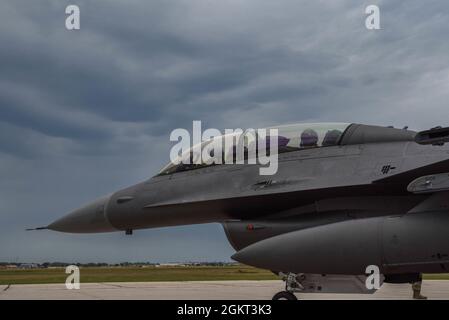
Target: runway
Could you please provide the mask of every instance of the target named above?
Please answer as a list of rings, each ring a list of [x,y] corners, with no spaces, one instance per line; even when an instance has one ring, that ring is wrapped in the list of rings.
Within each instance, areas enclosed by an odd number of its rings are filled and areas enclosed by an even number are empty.
[[[101,300],[108,299],[171,299],[202,300],[206,299],[217,300],[243,300],[247,299],[264,300],[271,299],[274,294],[283,288],[283,282],[275,280],[276,281],[212,281],[180,282],[96,283],[81,283],[80,290],[67,290],[64,284],[10,285],[12,286],[0,285],[0,300],[21,299],[53,299],[62,300],[97,299]],[[299,299],[389,299],[411,299],[411,285],[403,284],[385,284],[377,292],[371,295],[351,294],[298,294]],[[449,299],[449,281],[439,280],[428,280],[423,282],[422,292],[430,299]]]

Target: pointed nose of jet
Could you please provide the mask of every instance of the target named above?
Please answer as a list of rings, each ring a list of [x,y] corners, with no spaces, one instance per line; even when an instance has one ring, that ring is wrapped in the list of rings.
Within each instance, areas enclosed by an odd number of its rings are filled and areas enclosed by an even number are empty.
[[[87,233],[106,232],[117,231],[109,222],[107,218],[107,204],[110,198],[109,195],[100,198],[92,202],[81,208],[74,211],[50,224],[47,228],[56,231],[72,233]]]

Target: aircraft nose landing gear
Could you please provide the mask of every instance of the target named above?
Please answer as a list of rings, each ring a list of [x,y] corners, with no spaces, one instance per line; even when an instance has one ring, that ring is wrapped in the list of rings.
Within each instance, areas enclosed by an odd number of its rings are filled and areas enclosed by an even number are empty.
[[[366,285],[367,276],[363,275],[316,274],[292,273],[287,273],[279,272],[277,273],[286,284],[285,287],[285,291],[280,292],[273,296],[272,300],[297,300],[294,294],[298,292],[305,293],[332,293],[373,294],[378,289],[369,289]],[[382,277],[379,284],[382,285],[385,276]]]
[[[283,281],[285,281],[285,291],[278,292],[273,296],[272,300],[298,300],[294,293],[295,292],[300,292],[305,289],[301,283],[305,278],[304,274],[300,274],[290,273],[286,274],[282,272],[279,272],[278,275],[281,276]]]
[[[273,296],[272,300],[298,300],[296,296],[292,293],[287,291],[282,291],[277,293]]]

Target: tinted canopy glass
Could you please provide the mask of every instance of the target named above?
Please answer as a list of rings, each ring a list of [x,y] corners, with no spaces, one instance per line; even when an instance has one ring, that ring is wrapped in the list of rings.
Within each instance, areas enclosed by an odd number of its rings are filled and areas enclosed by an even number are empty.
[[[333,146],[338,145],[345,130],[351,124],[347,123],[303,123],[301,124],[294,124],[278,126],[267,128],[267,132],[271,129],[278,129],[278,152],[281,153],[311,148]],[[235,139],[237,144],[242,143],[245,147],[244,157],[246,160],[248,156],[246,149],[252,145],[256,146],[256,156],[258,151],[257,149],[258,145],[256,142],[257,138],[251,134],[239,134],[237,133],[224,136],[219,136],[196,145],[180,155],[176,163],[168,163],[159,173],[159,175],[170,174],[177,172],[195,169],[215,164],[210,162],[198,163],[197,159],[201,159],[200,154],[214,143],[219,143],[223,146],[221,159],[228,164],[236,161],[236,147],[226,148],[223,141],[228,138]],[[269,149],[270,138],[266,137],[265,142],[259,139],[259,144],[266,144],[266,148]],[[210,155],[214,157],[212,149]],[[230,158],[232,162],[228,162]]]
[[[298,149],[316,147],[320,147],[337,145],[339,142],[343,133],[350,124],[351,123],[305,123],[301,124],[295,124],[271,127],[278,129],[279,149],[279,153],[282,153],[284,147]]]

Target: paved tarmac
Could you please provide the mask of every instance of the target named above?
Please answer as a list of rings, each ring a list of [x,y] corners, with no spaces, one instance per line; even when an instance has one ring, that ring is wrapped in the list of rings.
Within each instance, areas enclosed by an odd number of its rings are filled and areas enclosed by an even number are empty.
[[[282,290],[283,286],[282,281],[207,281],[185,282],[165,282],[101,283],[82,283],[79,290],[67,290],[64,284],[10,285],[12,286],[0,285],[0,300],[9,299],[137,299],[174,299],[201,300],[205,299],[220,300],[240,300],[249,299],[264,300],[271,299],[275,293]],[[296,294],[301,299],[411,299],[411,286],[406,284],[385,284],[377,292],[371,295],[357,294]],[[429,280],[423,282],[422,292],[430,299],[449,299],[449,281],[439,280]]]

